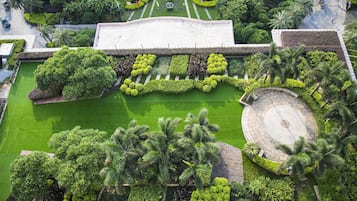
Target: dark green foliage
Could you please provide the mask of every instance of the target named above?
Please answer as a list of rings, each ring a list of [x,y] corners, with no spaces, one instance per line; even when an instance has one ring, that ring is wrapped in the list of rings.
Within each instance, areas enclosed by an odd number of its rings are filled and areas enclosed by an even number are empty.
[[[332,169],[325,171],[327,172],[323,175],[324,176],[316,177],[317,184],[319,189],[320,197],[327,199],[328,198],[331,200],[349,200],[347,196],[347,194],[346,190],[341,181],[341,173],[336,169]]]
[[[255,143],[247,143],[244,145],[243,152],[251,159],[255,156],[259,154],[260,150],[260,147]]]
[[[357,179],[356,181],[357,175],[357,155],[356,148],[354,148],[350,143],[346,148],[345,164],[341,170],[341,174],[342,184],[345,186],[347,195],[350,200],[357,200]]]
[[[19,156],[11,165],[10,171],[11,173],[11,178],[12,194],[18,201],[39,200],[44,199],[46,195],[48,190],[53,182],[53,176],[54,172],[52,172],[54,167],[51,168],[49,156],[45,153],[41,152],[34,152],[27,156]]]
[[[312,69],[317,68],[320,63],[325,62],[332,64],[336,63],[339,60],[336,53],[332,52],[327,52],[316,50],[314,51],[308,51],[306,54],[307,58],[306,58]]]
[[[231,190],[229,184],[228,186],[228,181],[226,178],[222,178],[216,177],[213,181],[211,186],[208,187],[203,189],[204,190],[199,190],[193,191],[191,196],[190,201],[229,201],[230,199],[230,192]]]
[[[185,76],[187,71],[188,63],[189,59],[189,55],[173,55],[171,59],[170,70],[170,75],[177,76]]]
[[[229,62],[228,68],[228,72],[229,76],[232,76],[237,75],[242,78],[243,76],[244,78],[245,71],[245,67],[243,63],[243,60],[239,59],[231,59]]]
[[[254,78],[257,73],[258,73],[259,67],[259,59],[257,55],[255,54],[253,55],[249,55],[251,56],[244,57],[244,65],[249,78]]]
[[[55,164],[56,170],[55,178],[58,182],[59,186],[66,188],[66,196],[72,196],[72,199],[84,200],[86,201],[95,200],[103,183],[98,172],[104,167],[103,161],[105,160],[105,152],[103,144],[107,139],[108,137],[105,132],[91,129],[81,130],[79,126],[72,129],[54,134],[50,139],[49,146],[54,152],[53,164]]]
[[[132,186],[128,200],[129,201],[157,201],[161,200],[162,190],[163,189],[159,186],[152,185],[149,185],[145,186]]]
[[[250,182],[249,185],[249,189],[251,193],[259,198],[259,200],[264,201],[269,201],[273,200],[278,201],[290,201],[294,200],[294,186],[291,180],[287,177],[283,179],[276,180],[272,180],[269,178],[262,176],[257,179]]]
[[[70,46],[79,47],[91,47],[93,44],[94,40],[95,30],[87,28],[83,29],[82,29],[78,32],[76,34],[73,38],[72,40],[72,44],[70,44]]]
[[[65,5],[63,11],[63,16],[67,19],[73,24],[77,24],[81,23],[85,24],[89,24],[101,22],[108,20],[108,15],[110,21],[115,21],[120,20],[122,11],[122,7],[117,5],[119,4],[114,3],[110,0],[99,1],[93,0],[79,0],[77,1],[72,1],[66,4]]]
[[[112,85],[116,78],[115,72],[112,68],[112,60],[104,54],[104,52],[98,50],[94,50],[90,48],[74,50],[71,50],[67,48],[64,48],[57,52],[50,58],[45,61],[45,63],[38,66],[34,73],[38,88],[41,90],[49,90],[58,92],[61,91],[66,99],[71,99],[82,98],[100,95],[101,92]]]
[[[9,66],[10,71],[14,66],[16,62],[18,55],[18,53],[22,52],[24,49],[26,42],[25,40],[0,40],[0,44],[3,43],[14,43],[14,49],[12,55],[9,56],[7,60],[7,63]]]

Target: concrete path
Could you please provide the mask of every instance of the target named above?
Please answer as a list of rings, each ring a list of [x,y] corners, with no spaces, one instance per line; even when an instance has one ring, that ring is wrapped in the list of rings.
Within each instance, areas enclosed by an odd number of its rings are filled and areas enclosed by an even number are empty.
[[[191,14],[189,9],[188,2],[187,0],[184,0],[187,14],[188,18],[191,18]]]
[[[325,0],[324,6],[322,9],[319,3],[319,0],[315,0],[314,2],[313,13],[309,16],[305,18],[299,27],[301,29],[336,29],[342,33],[344,29],[344,24],[346,13],[345,7],[346,5],[346,0]]]
[[[199,13],[197,9],[196,4],[192,3],[194,9],[197,19],[201,19]]]
[[[292,147],[297,139],[301,136],[305,138],[306,141],[315,141],[317,134],[317,125],[312,113],[308,106],[299,99],[286,92],[273,89],[260,89],[257,91],[258,97],[250,106],[245,106],[242,115],[242,127],[244,135],[247,141],[257,143],[264,151],[267,158],[274,161],[283,161],[287,159],[287,155],[280,151],[275,149],[275,146],[279,144],[285,144]]]
[[[218,154],[220,159],[220,163],[214,166],[212,172],[212,178],[217,177],[222,177],[227,178],[229,182],[237,182],[242,184],[244,180],[243,173],[243,166],[242,155],[241,150],[237,148],[227,144],[218,142],[219,147],[220,145],[220,153]]]

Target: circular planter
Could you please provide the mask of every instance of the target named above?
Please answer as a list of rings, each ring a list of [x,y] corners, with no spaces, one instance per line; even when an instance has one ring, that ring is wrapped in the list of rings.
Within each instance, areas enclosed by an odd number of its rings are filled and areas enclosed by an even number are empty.
[[[172,2],[166,2],[166,4],[165,4],[167,9],[170,10],[172,10],[174,7],[174,3]]]

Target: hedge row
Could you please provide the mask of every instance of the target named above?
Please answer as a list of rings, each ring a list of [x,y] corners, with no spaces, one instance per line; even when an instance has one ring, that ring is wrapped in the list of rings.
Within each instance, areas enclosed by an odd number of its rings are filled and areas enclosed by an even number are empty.
[[[209,1],[193,0],[194,3],[199,6],[206,7],[215,7],[217,3],[217,1],[215,0]]]
[[[14,43],[14,47],[15,46],[12,54],[7,60],[7,64],[9,65],[9,69],[12,70],[15,64],[18,57],[18,54],[23,51],[25,46],[26,42],[25,40],[0,40],[0,44],[5,43]]]
[[[189,55],[173,55],[171,59],[170,68],[170,75],[177,76],[184,76],[186,75],[189,59]]]
[[[225,178],[216,177],[213,181],[211,186],[205,188],[201,190],[196,190],[192,192],[191,196],[190,201],[229,201],[230,199],[230,194],[231,190],[227,179]]]
[[[162,188],[159,186],[152,185],[149,185],[145,186],[132,186],[130,192],[129,196],[128,201],[144,201],[142,200],[149,201],[156,201],[161,200],[162,192]]]
[[[34,25],[38,25],[40,24],[42,25],[47,24],[52,25],[59,24],[60,22],[60,17],[61,13],[24,13],[24,19],[29,23]]]

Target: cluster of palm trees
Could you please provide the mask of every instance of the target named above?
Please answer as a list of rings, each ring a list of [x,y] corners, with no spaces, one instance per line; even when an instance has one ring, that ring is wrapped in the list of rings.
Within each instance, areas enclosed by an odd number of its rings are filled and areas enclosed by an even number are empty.
[[[268,54],[260,53],[256,53],[260,61],[259,69],[254,79],[260,79],[263,75],[264,79],[264,84],[269,76],[270,83],[274,82],[276,78],[280,78],[280,83],[282,84],[286,82],[287,78],[292,77],[295,79],[299,77],[300,73],[298,66],[303,58],[303,56],[305,49],[303,45],[295,49],[287,48],[280,50],[277,47],[275,43],[271,43],[270,50]]]
[[[197,188],[202,188],[210,182],[210,177],[212,170],[212,165],[219,161],[218,154],[219,148],[212,133],[218,131],[217,125],[210,124],[207,117],[208,113],[207,109],[202,109],[197,116],[188,113],[185,123],[184,132],[177,132],[176,129],[181,122],[181,118],[159,118],[158,123],[160,130],[150,132],[148,126],[138,125],[135,120],[130,122],[127,129],[121,128],[116,129],[111,138],[112,142],[107,145],[107,157],[105,161],[105,165],[100,174],[105,178],[104,183],[107,187],[115,187],[119,192],[123,183],[127,183],[133,185],[143,185],[151,183],[160,184],[163,188],[163,200],[165,200],[167,183],[180,183],[183,185],[190,181],[194,183]]]
[[[271,28],[276,29],[286,29],[297,28],[305,17],[311,14],[313,10],[312,8],[313,6],[313,1],[311,0],[299,0],[295,1],[288,1],[287,4],[288,4],[285,9],[278,12],[273,15],[273,17],[268,24]]]

